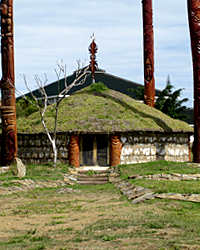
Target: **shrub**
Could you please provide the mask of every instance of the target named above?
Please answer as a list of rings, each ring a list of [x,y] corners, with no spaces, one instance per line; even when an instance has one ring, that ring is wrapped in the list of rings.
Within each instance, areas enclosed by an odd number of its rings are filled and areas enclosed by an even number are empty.
[[[90,88],[91,92],[96,92],[101,93],[107,91],[108,89],[103,83],[99,82],[100,83],[94,83],[90,85]]]

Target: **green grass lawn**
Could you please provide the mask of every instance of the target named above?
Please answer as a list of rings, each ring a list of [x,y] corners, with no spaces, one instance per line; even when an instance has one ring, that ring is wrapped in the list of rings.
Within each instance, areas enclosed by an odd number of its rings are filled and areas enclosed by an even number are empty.
[[[1,226],[0,243],[0,249],[4,250],[23,249],[33,250],[44,249],[62,250],[67,249],[124,249],[128,250],[137,249],[175,250],[180,249],[200,249],[200,215],[199,217],[200,204],[191,202],[159,199],[145,201],[144,203],[133,205],[115,188],[113,184],[109,184],[104,185],[84,186],[75,184],[72,188],[81,190],[81,193],[72,193],[60,194],[56,192],[60,187],[54,188],[37,189],[10,195],[0,196],[0,222]],[[142,164],[126,165],[120,165],[121,178],[126,178],[130,175],[135,174],[176,173],[199,173],[200,168],[190,166],[186,163],[177,163],[161,161]],[[159,193],[165,192],[190,193],[200,193],[200,185],[199,181],[158,181],[141,179],[143,180],[128,180],[137,185],[141,185],[149,188],[153,191]],[[62,178],[62,173],[67,171],[67,166],[60,164],[55,170],[50,163],[49,165],[27,165],[27,178],[38,179],[42,180],[49,179],[57,179]],[[10,172],[0,175],[0,181],[6,181],[9,187],[9,180],[18,178]]]
[[[184,174],[195,174],[200,173],[200,168],[193,167],[187,163],[179,163],[163,161],[159,161],[153,162],[138,164],[128,165],[120,165],[121,178],[125,179],[129,177],[128,176],[136,174],[144,175],[164,173],[169,174],[175,173]],[[169,193],[196,194],[200,194],[200,181],[170,181],[158,180],[138,179],[134,180],[129,179],[130,182],[136,185],[140,185],[147,188],[151,189],[155,193]]]
[[[193,168],[192,165],[188,165],[188,163],[184,163],[165,161],[155,161],[157,162],[152,162],[136,164],[128,165],[122,165],[120,166],[121,172],[121,176],[122,178],[126,178],[130,175],[137,174],[144,175],[161,173],[172,174],[170,173],[190,174],[200,173],[200,168],[194,166]]]
[[[23,178],[21,179],[30,179],[28,178],[35,180],[46,180],[46,179],[50,180],[63,179],[63,174],[68,172],[68,165],[62,163],[58,163],[56,168],[53,168],[53,163],[49,163],[41,165],[31,164],[26,164],[26,176]],[[7,181],[5,182],[18,178],[14,175],[17,175],[16,166],[16,164],[10,167],[11,171],[5,172],[7,173],[0,174],[0,181]]]

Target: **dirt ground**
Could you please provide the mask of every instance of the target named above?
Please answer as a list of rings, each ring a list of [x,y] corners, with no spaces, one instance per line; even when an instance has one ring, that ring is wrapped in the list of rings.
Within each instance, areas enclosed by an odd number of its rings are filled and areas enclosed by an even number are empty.
[[[151,210],[158,211],[157,204],[141,204],[134,206],[117,191],[109,190],[100,190],[94,192],[83,190],[79,193],[70,193],[58,194],[56,189],[48,189],[44,190],[33,190],[25,193],[21,193],[0,197],[0,249],[36,249],[54,249],[58,250],[71,249],[132,249],[200,249],[198,245],[193,244],[189,246],[183,243],[181,248],[175,248],[175,242],[181,230],[161,229],[147,229],[140,223],[141,219],[145,223],[144,215]]]

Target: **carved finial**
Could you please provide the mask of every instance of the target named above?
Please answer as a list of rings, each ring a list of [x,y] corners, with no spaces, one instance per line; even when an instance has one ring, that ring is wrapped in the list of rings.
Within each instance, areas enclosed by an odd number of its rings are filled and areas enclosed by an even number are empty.
[[[90,62],[90,66],[89,64],[92,74],[92,83],[95,83],[95,73],[96,69],[98,66],[97,61],[94,59],[96,59],[96,55],[95,54],[97,53],[98,47],[95,42],[95,37],[93,32],[92,38],[91,36],[92,42],[89,47],[89,51],[91,55],[90,56],[91,61]]]
[[[91,38],[93,42],[95,40],[95,36],[93,32],[93,36],[92,34]]]

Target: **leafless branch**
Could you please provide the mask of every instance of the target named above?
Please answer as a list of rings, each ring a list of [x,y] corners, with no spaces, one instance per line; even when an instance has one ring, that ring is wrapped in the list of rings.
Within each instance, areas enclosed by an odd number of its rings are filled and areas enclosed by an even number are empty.
[[[54,166],[56,166],[57,158],[56,136],[57,124],[58,113],[58,109],[59,105],[61,102],[66,96],[66,95],[72,87],[82,85],[85,81],[87,77],[87,71],[89,67],[87,67],[82,73],[82,68],[80,67],[81,63],[80,59],[77,61],[78,65],[78,68],[76,72],[76,77],[74,81],[69,85],[67,84],[66,65],[63,65],[62,59],[60,65],[57,61],[57,64],[58,70],[54,69],[57,77],[58,91],[56,103],[52,104],[51,104],[55,109],[55,119],[53,135],[52,137],[45,123],[44,117],[48,104],[50,104],[47,93],[46,92],[45,87],[48,81],[47,75],[45,73],[45,77],[44,84],[38,75],[35,75],[35,81],[37,85],[39,91],[44,98],[44,106],[42,109],[40,106],[37,98],[36,98],[31,90],[28,85],[26,77],[24,74],[22,76],[24,80],[26,86],[29,91],[31,96],[36,103],[36,104],[30,100],[23,94],[18,90],[15,88],[17,94],[20,94],[22,98],[23,98],[33,105],[37,108],[40,114],[41,122],[50,141],[51,142],[54,155]],[[64,76],[63,81],[64,79],[64,89],[61,93],[60,90],[60,80],[62,74]]]

